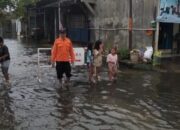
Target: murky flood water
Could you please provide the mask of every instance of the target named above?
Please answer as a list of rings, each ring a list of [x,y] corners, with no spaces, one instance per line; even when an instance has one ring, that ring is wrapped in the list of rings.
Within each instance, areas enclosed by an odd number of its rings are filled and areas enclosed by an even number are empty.
[[[58,84],[56,77],[55,70],[51,68],[42,70],[42,83],[38,83],[37,76],[37,46],[29,43],[23,44],[19,41],[15,40],[6,40],[5,43],[9,46],[11,54],[11,68],[10,66],[11,82],[12,85],[10,90],[5,89],[2,80],[2,75],[0,74],[0,120],[0,129],[5,130],[83,130],[180,130],[180,74],[166,73],[161,73],[146,71],[124,70],[119,74],[117,83],[111,86],[107,86],[107,72],[102,72],[102,81],[93,87],[88,84],[87,79],[86,68],[73,68],[72,86],[70,87],[70,91],[59,91]],[[40,44],[39,47],[43,47]]]

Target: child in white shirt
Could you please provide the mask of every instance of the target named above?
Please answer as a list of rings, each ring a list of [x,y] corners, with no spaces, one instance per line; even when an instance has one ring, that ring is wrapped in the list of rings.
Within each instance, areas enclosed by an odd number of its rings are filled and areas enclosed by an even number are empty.
[[[116,51],[116,49],[114,48],[112,48],[110,54],[108,54],[107,59],[108,66],[109,76],[109,80],[112,81],[116,78],[117,73],[118,69],[117,71],[118,65],[118,57]]]

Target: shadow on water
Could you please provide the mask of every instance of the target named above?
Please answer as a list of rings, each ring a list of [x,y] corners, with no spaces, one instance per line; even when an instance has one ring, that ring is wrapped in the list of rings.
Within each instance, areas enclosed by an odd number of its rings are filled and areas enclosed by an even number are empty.
[[[87,76],[86,67],[77,67],[73,68],[72,86],[70,87],[70,91],[65,91],[67,90],[60,91],[58,82],[56,79],[55,69],[50,68],[42,69],[42,84],[38,83],[37,78],[37,47],[41,47],[41,45],[35,45],[28,43],[23,44],[14,40],[5,40],[10,49],[12,59],[11,60],[11,64],[10,71],[12,86],[9,92],[4,96],[0,97],[0,104],[1,100],[6,101],[6,107],[2,107],[3,109],[7,107],[12,116],[8,126],[10,130],[13,123],[12,129],[19,130],[58,130],[62,129],[67,130],[143,130],[180,130],[180,91],[179,74],[171,73],[160,73],[148,71],[148,72],[123,69],[121,73],[118,76],[118,81],[111,86],[107,86],[108,82],[107,71],[108,70],[104,69],[101,76],[102,77],[102,81],[96,85],[90,85],[87,80]],[[0,123],[0,128],[4,126]],[[0,120],[4,119],[1,115]],[[6,119],[10,119],[7,116]]]

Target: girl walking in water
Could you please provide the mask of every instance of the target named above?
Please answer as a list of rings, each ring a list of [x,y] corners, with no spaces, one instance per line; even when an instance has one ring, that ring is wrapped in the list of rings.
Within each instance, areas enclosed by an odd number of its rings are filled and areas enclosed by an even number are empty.
[[[118,68],[117,70],[118,66],[118,57],[116,52],[116,48],[112,48],[110,52],[110,54],[108,54],[107,58],[108,68],[109,78],[110,82],[114,81],[117,77],[116,78],[117,74]]]
[[[92,80],[93,72],[93,48],[91,43],[89,43],[87,47],[86,58],[87,67],[89,75],[89,82],[93,81]]]
[[[99,41],[96,41],[93,52],[93,78],[92,79],[93,83],[97,83],[96,82],[101,80],[100,76],[99,73],[100,75],[100,70],[102,66],[102,58],[103,54],[102,56],[104,44],[103,45],[102,41],[98,40]]]

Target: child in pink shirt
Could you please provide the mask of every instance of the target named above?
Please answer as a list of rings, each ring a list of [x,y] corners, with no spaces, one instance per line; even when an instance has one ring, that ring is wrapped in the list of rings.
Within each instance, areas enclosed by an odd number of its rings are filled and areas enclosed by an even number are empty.
[[[118,57],[116,51],[116,49],[114,48],[112,48],[110,54],[108,54],[107,59],[108,66],[109,76],[109,80],[112,81],[116,78],[117,73],[118,69],[117,71],[118,65]]]

